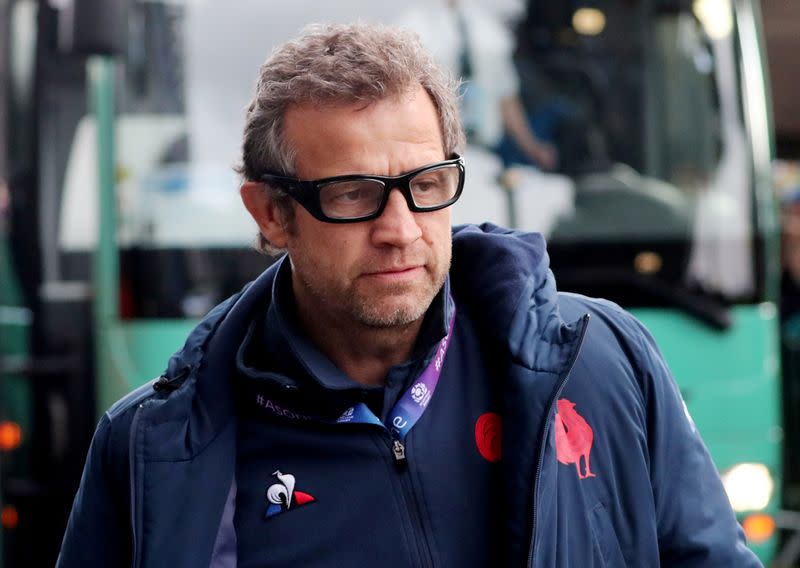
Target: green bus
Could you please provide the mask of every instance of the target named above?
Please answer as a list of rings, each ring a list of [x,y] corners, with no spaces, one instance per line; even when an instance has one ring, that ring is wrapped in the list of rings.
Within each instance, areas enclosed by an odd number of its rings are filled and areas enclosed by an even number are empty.
[[[452,5],[415,0],[395,5],[357,0],[330,3],[130,1],[77,0],[73,3],[5,0],[11,71],[7,84],[10,206],[1,252],[8,248],[7,269],[19,284],[12,301],[26,316],[16,323],[20,364],[14,370],[0,365],[1,411],[22,426],[22,444],[7,456],[18,464],[2,473],[2,500],[19,511],[17,527],[3,529],[7,566],[52,565],[91,434],[98,415],[122,394],[158,375],[199,316],[262,271],[271,260],[252,251],[256,228],[239,202],[235,174],[245,107],[259,66],[273,46],[293,36],[306,22],[368,20],[414,26],[434,54],[464,78],[464,105],[488,76],[476,124],[494,136],[474,134],[465,152],[468,174],[464,195],[453,211],[454,222],[492,222],[545,233],[559,288],[608,298],[635,312],[656,337],[683,392],[687,411],[707,442],[753,548],[766,564],[775,556],[780,505],[782,436],[777,291],[778,282],[777,217],[771,184],[772,132],[758,2],[751,0],[509,0],[457,5],[467,19],[492,24],[477,28],[450,26],[456,47],[437,44],[447,34],[426,34],[425,25],[445,26],[444,19],[418,17]],[[545,171],[519,157],[505,134],[520,123],[557,152],[557,164]],[[500,105],[513,97],[524,112],[510,118]]]

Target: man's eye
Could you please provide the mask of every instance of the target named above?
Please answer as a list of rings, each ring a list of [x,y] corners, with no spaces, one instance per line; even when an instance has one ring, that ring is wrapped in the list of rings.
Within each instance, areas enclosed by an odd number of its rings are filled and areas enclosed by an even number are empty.
[[[341,203],[350,203],[358,201],[364,197],[362,190],[357,188],[345,191],[340,191],[334,196],[334,200]]]
[[[437,191],[441,191],[446,183],[445,172],[437,170],[438,171],[428,172],[418,176],[412,182],[412,188],[415,193],[424,193]]]
[[[425,192],[435,190],[439,188],[439,184],[432,180],[427,180],[423,181],[417,182],[414,185],[414,190],[417,192]]]

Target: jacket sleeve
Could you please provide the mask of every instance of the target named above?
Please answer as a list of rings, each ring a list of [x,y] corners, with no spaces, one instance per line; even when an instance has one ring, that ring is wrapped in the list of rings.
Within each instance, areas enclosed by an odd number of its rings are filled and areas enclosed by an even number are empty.
[[[131,533],[128,515],[126,480],[114,475],[113,463],[110,446],[111,422],[106,413],[99,423],[91,443],[79,488],[74,501],[56,567],[60,568],[131,565]]]
[[[687,410],[678,388],[651,335],[639,323],[641,347],[638,352],[643,378],[646,409],[651,481],[656,509],[660,557],[664,566],[681,565],[699,567],[757,567],[762,565],[753,552],[746,546],[744,534],[734,515],[717,470]]]

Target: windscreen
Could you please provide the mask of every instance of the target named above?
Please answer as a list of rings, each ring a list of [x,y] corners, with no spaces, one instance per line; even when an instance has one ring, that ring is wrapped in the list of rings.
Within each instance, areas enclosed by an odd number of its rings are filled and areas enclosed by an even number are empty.
[[[732,6],[724,0],[639,2],[623,0],[600,2],[534,2],[517,30],[516,66],[530,122],[560,151],[557,171],[571,180],[571,205],[557,216],[548,233],[554,265],[572,285],[618,299],[624,304],[661,302],[664,298],[661,288],[680,288],[730,302],[752,299],[757,287],[755,273],[752,163],[744,121]],[[537,195],[519,195],[522,215],[536,207]]]

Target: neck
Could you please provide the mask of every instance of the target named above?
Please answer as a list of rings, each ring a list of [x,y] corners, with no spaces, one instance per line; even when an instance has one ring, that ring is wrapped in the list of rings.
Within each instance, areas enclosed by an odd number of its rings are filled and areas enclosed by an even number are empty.
[[[334,364],[355,381],[366,386],[379,386],[383,384],[389,369],[409,359],[422,324],[423,317],[406,325],[381,328],[335,318],[328,318],[309,306],[297,304],[300,322],[311,339]]]

